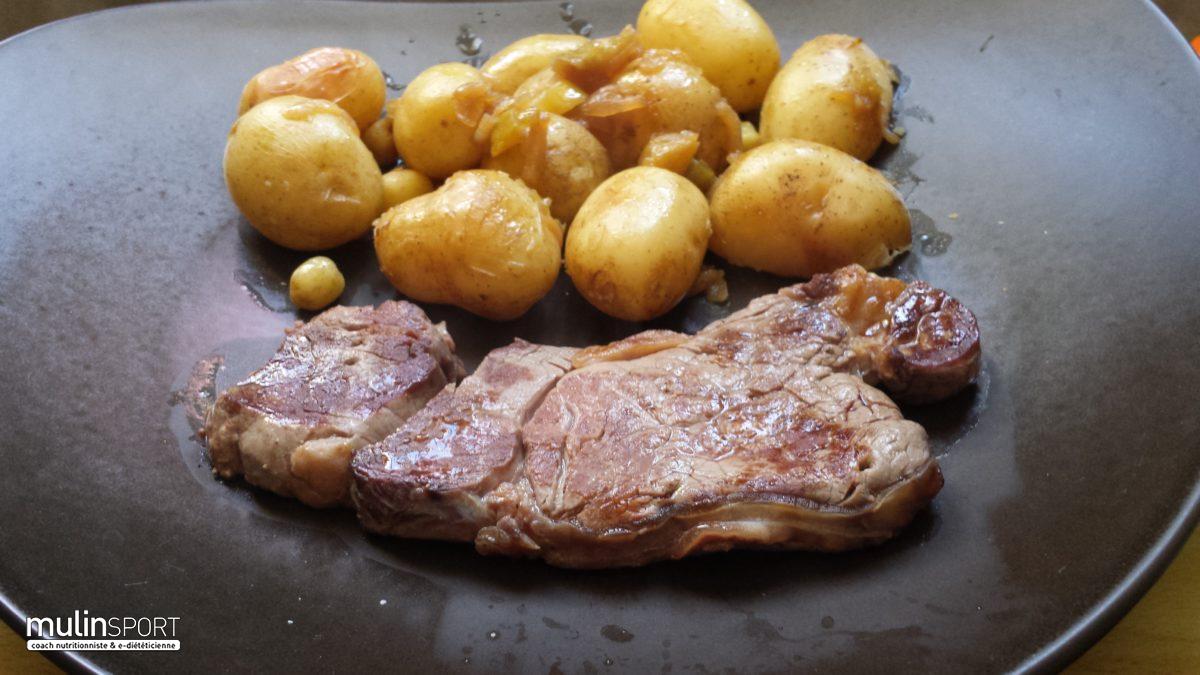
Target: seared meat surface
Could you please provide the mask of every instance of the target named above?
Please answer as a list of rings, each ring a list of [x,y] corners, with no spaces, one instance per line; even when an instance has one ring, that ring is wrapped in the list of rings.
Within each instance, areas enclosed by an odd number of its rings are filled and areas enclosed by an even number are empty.
[[[384,439],[446,386],[462,377],[463,369],[443,324],[433,325],[421,309],[408,302],[390,301],[376,307],[335,307],[288,330],[280,349],[265,366],[219,396],[209,416],[204,431],[214,472],[226,479],[242,474],[248,482],[317,507],[349,505],[349,462],[356,448]]]
[[[357,482],[360,520],[371,530],[395,535],[421,538],[472,539],[479,529],[492,523],[492,515],[482,498],[503,482],[520,479],[524,455],[520,433],[522,423],[560,377],[571,367],[570,358],[575,349],[535,345],[519,341],[488,354],[475,373],[458,387],[448,387],[383,443],[365,447],[355,459],[360,472],[373,478]]]
[[[903,418],[893,401],[872,385],[881,384],[903,400],[922,402],[944,398],[969,384],[979,372],[979,332],[973,315],[952,298],[920,281],[909,285],[849,267],[769,295],[693,336],[656,330],[578,352],[519,343],[494,352],[477,372],[386,439],[361,451],[353,461],[354,499],[364,526],[374,531],[405,536],[473,541],[481,553],[542,557],[552,564],[571,567],[627,566],[736,547],[791,548],[837,551],[880,542],[896,534],[940,490],[942,478],[922,427]]]

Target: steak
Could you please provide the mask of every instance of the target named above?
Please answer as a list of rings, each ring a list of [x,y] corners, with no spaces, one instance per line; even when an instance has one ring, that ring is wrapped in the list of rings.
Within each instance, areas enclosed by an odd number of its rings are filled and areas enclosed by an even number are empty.
[[[906,525],[939,491],[943,480],[922,427],[904,419],[893,400],[872,385],[885,387],[901,400],[929,403],[968,386],[979,372],[979,332],[974,316],[956,300],[922,282],[907,284],[849,267],[755,300],[747,307],[691,336],[654,330],[608,345],[575,351],[518,343],[492,353],[477,372],[381,442],[362,449],[352,462],[354,500],[363,525],[373,531],[402,536],[472,541],[480,553],[536,557],[567,568],[628,566],[739,547],[840,551],[885,541]]]
[[[520,480],[524,454],[521,442],[521,426],[549,390],[570,367],[574,349],[536,345],[519,340],[513,344],[493,351],[483,360],[476,372],[458,387],[447,387],[384,443],[366,447],[356,456],[355,465],[371,473],[375,479],[356,483],[360,520],[371,530],[405,537],[471,540],[480,529],[494,522],[484,497],[502,483]]]
[[[250,483],[317,507],[349,505],[349,463],[354,450],[388,436],[441,390],[464,375],[452,341],[442,324],[433,325],[420,308],[404,301],[388,301],[377,307],[335,307],[287,330],[282,345],[267,364],[240,383],[221,393],[208,417],[204,431],[214,472],[226,480],[241,474]]]

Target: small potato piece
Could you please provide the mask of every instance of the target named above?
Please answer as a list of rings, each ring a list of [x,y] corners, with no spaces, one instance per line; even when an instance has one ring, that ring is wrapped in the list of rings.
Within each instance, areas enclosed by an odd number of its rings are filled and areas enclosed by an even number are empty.
[[[618,318],[631,321],[645,321],[666,313],[688,294],[699,272],[711,231],[706,200],[702,192],[681,175],[655,167],[635,167],[616,174],[599,186],[587,199],[568,230],[565,256],[567,272],[582,295],[599,310]]]
[[[446,178],[457,171],[477,167],[483,155],[483,144],[476,139],[475,131],[486,108],[491,89],[477,69],[463,63],[444,63],[426,69],[406,87],[404,94],[389,108],[394,117],[393,127],[395,144],[406,165],[434,179]]]
[[[730,262],[783,276],[808,277],[854,263],[873,269],[883,266],[911,245],[910,218],[898,192],[879,172],[851,156],[830,147],[799,140],[771,141],[740,155],[714,185],[710,196],[713,233],[709,248]]]
[[[647,0],[637,18],[637,30],[641,41],[646,47],[681,50],[703,71],[706,78],[718,87],[731,106],[738,112],[746,112],[759,108],[769,85],[779,68],[780,52],[774,34],[760,15],[745,0]]]
[[[587,38],[578,35],[566,34],[536,34],[515,41],[489,58],[480,69],[483,74],[489,78],[495,90],[506,95],[513,94],[523,82],[533,75],[550,66],[557,57],[570,53],[590,43]]]
[[[295,95],[332,101],[347,112],[362,131],[378,119],[386,97],[386,86],[383,74],[376,62],[361,51],[331,47],[323,47],[308,51],[281,64],[267,68],[256,75],[244,87],[239,105],[239,116],[263,101],[283,95]]]
[[[759,132],[754,126],[752,122],[746,121],[741,121],[742,150],[749,150],[759,146],[763,140]]]
[[[382,169],[387,170],[395,167],[399,156],[395,146],[393,134],[393,120],[389,116],[377,120],[365,129],[362,135],[363,142],[371,152]]]
[[[315,311],[325,308],[337,300],[345,288],[345,279],[333,260],[324,256],[316,256],[307,260],[296,268],[290,277],[289,294],[292,303],[300,309]]]
[[[540,195],[550,200],[550,210],[556,219],[569,223],[587,197],[610,173],[608,156],[603,146],[579,123],[551,113],[541,113],[523,142],[498,156],[485,158],[483,168],[503,171],[513,177],[519,178]]]
[[[875,54],[861,39],[845,35],[823,35],[807,42],[798,49],[772,82],[763,104],[759,130],[766,141],[790,138],[806,140],[834,147],[865,161],[874,154],[885,137],[896,139],[887,130],[893,102],[893,74],[890,67]]]
[[[382,209],[382,182],[379,167],[359,136],[358,129],[348,114],[330,101],[283,95],[259,104],[237,120],[230,131],[224,157],[224,174],[232,198],[251,225],[274,243],[297,250],[320,250],[337,246],[362,236]]]
[[[374,243],[383,273],[402,294],[419,301],[456,305],[481,316],[497,320],[517,319],[552,288],[561,266],[562,228],[551,215],[542,199],[532,190],[500,171],[471,170],[454,174],[438,190],[407,201],[388,210],[376,221]]]
[[[696,157],[718,172],[727,165],[727,156],[741,149],[740,120],[721,93],[683,53],[671,50],[648,50],[627,64],[613,82],[594,91],[584,103],[572,112],[571,116],[580,119],[608,150],[614,168],[621,169],[636,165],[645,146],[658,134],[693,130],[700,136]]]
[[[401,168],[396,168],[383,175],[383,199],[385,208],[390,208],[416,197],[433,191],[434,187],[431,180],[419,172],[411,169]]]

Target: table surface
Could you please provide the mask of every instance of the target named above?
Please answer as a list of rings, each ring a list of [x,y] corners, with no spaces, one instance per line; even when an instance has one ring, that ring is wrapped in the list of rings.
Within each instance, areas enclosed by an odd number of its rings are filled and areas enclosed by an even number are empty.
[[[1200,551],[1200,534],[1193,534],[1177,558],[1151,590],[1113,630],[1068,669],[1071,674],[1150,672],[1200,672]],[[52,20],[105,8],[134,3],[140,0],[6,0],[0,7],[0,39]],[[25,649],[24,638],[0,623],[0,673],[55,673],[59,670],[41,655]],[[1200,35],[1200,3],[1193,0],[1155,0],[1189,40]]]

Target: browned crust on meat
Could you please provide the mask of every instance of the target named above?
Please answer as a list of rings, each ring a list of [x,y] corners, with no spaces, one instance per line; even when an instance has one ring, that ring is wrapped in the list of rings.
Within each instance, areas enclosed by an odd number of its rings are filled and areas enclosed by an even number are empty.
[[[442,325],[433,325],[419,308],[407,302],[391,301],[376,307],[333,307],[305,324],[299,322],[287,330],[280,348],[268,363],[237,385],[220,394],[208,417],[204,432],[214,472],[226,480],[242,474],[251,483],[317,507],[349,505],[349,461],[354,451],[364,443],[386,436],[448,384],[463,376],[462,364],[453,353],[454,344]]]
[[[885,542],[906,527],[940,490],[944,481],[937,463],[930,459],[913,474],[882,491],[870,503],[851,508],[799,499],[787,500],[775,495],[744,493],[712,497],[705,506],[687,510],[677,510],[645,529],[597,532],[578,527],[576,523],[548,518],[539,512],[525,486],[504,485],[508,492],[497,499],[504,507],[494,525],[481,529],[474,540],[479,553],[539,558],[554,566],[583,569],[629,567],[700,554],[740,549],[805,550],[834,553],[859,549]]]
[[[691,336],[653,330],[610,344],[581,350],[503,425],[501,452],[483,451],[493,441],[446,445],[437,462],[422,469],[363,451],[355,462],[355,500],[367,528],[402,536],[473,540],[481,553],[540,557],[552,564],[570,567],[626,566],[739,547],[840,551],[878,543],[893,536],[938,494],[943,479],[922,427],[904,419],[894,401],[871,385],[877,382],[908,401],[938,400],[968,385],[979,372],[979,331],[973,315],[954,299],[922,282],[909,284],[850,266],[753,301],[749,306]],[[390,438],[378,446],[402,454],[425,454],[438,435],[420,432],[430,421],[406,427],[402,444]],[[480,405],[461,390],[438,397],[446,409],[431,406],[429,420],[440,424]],[[462,386],[507,386],[484,369]],[[522,383],[527,374],[506,381]]]

